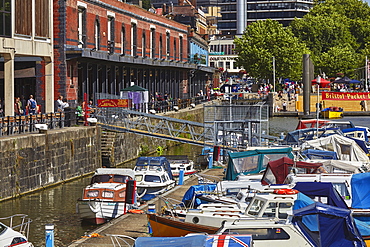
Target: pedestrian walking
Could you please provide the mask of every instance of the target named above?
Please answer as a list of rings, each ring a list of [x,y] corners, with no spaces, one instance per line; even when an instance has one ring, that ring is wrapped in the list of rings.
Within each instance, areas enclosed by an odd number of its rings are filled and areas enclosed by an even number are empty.
[[[287,104],[285,100],[282,105],[284,113],[286,110],[287,112]]]
[[[31,95],[30,94],[29,99],[27,102],[27,107],[28,113],[29,115],[33,115],[37,113],[37,104],[36,100],[35,100],[33,95]]]

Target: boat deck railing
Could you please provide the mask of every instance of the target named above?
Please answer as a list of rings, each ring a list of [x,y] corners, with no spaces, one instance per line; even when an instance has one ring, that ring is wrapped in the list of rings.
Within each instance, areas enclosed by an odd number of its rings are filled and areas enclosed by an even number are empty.
[[[16,214],[11,216],[0,218],[0,220],[1,222],[12,229],[17,231],[19,232],[28,238],[30,227],[30,223],[33,221],[25,214]]]

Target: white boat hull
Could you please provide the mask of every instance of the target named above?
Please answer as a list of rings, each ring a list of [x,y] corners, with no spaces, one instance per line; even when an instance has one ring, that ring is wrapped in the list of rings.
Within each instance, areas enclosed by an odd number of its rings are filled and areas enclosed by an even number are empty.
[[[125,203],[123,202],[104,201],[94,200],[89,201],[87,200],[79,200],[77,203],[77,212],[80,216],[80,218],[91,223],[96,224],[101,224],[118,217],[125,213]],[[131,204],[126,204],[126,211],[131,208]]]

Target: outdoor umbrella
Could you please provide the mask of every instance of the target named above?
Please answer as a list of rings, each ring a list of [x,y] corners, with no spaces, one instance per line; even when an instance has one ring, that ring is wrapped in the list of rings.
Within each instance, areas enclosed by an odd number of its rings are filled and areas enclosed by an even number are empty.
[[[326,87],[331,83],[331,82],[322,78],[320,78],[320,83],[319,83],[321,88]],[[317,79],[315,79],[311,81],[312,83],[312,84],[316,85],[317,83]]]
[[[345,77],[339,79],[334,81],[334,83],[350,83],[351,79],[345,76]]]
[[[359,83],[363,83],[362,82],[354,79],[349,82],[350,83],[355,84]]]

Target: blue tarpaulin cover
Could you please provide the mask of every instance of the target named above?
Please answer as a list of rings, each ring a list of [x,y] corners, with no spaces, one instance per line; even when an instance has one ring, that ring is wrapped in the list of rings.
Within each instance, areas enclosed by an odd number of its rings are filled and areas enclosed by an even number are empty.
[[[194,185],[189,188],[185,193],[183,197],[182,202],[190,201],[193,200],[193,199],[196,194],[198,195],[202,193],[203,194],[207,194],[207,192],[211,192],[215,190],[216,186],[216,184],[202,184],[200,185]],[[194,206],[198,206],[201,204],[201,200],[197,198],[195,201]]]
[[[135,242],[135,247],[204,247],[206,241],[207,235],[193,235],[195,236],[177,237],[138,237]]]
[[[337,153],[333,151],[319,150],[312,149],[308,149],[301,152],[305,155],[310,159],[326,159],[337,160]]]
[[[304,194],[310,197],[326,197],[327,199],[327,204],[330,205],[338,207],[347,209],[348,208],[345,202],[338,192],[333,186],[332,183],[326,182],[297,182],[294,188],[295,189]]]
[[[370,180],[370,173],[360,173],[358,174],[353,174],[351,180],[352,199],[352,203],[351,207],[353,208],[362,209],[370,209],[370,186],[369,188]]]
[[[357,228],[351,215],[351,211],[347,209],[344,209],[316,202],[315,203],[293,211],[293,224],[300,229],[303,234],[316,246],[337,247],[364,247],[366,246]]]

